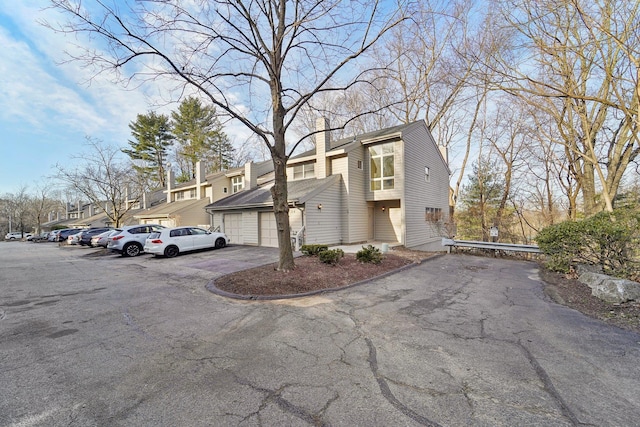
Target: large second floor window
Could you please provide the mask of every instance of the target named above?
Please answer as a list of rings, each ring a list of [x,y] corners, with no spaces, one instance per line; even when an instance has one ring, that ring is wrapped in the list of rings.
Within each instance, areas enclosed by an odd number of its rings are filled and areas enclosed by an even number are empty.
[[[315,163],[305,163],[307,164],[295,165],[293,168],[293,178],[294,180],[310,178],[314,178],[315,176],[314,167]]]
[[[394,146],[393,142],[369,147],[370,161],[370,191],[394,189]]]
[[[237,176],[235,176],[231,178],[232,186],[232,194],[236,193],[244,188],[244,177],[241,175]]]

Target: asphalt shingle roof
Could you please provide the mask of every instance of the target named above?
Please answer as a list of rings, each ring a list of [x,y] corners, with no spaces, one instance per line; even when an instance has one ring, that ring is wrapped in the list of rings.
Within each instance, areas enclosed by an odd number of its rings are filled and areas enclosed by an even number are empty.
[[[248,190],[244,190],[215,202],[206,206],[206,210],[217,210],[238,209],[263,206],[268,207],[273,205],[271,193],[271,189],[274,183],[272,182],[257,188]],[[287,184],[289,202],[293,203],[297,202],[304,203],[311,194],[317,191],[322,191],[323,188],[340,179],[340,175],[335,175],[322,179],[316,179],[314,178],[296,181],[289,181]]]

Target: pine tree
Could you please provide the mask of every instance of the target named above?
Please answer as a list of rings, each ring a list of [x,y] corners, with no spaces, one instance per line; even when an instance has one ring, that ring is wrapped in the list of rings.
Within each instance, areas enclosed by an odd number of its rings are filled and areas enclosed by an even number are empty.
[[[472,165],[473,172],[468,179],[468,184],[463,186],[460,199],[462,205],[456,216],[458,232],[461,238],[488,241],[490,222],[495,216],[505,187],[501,174],[495,162],[484,159]]]
[[[142,176],[152,183],[152,187],[158,186],[165,187],[166,183],[166,172],[165,168],[168,148],[171,146],[173,139],[171,128],[168,116],[160,114],[151,111],[146,114],[138,114],[135,122],[131,122],[129,125],[133,139],[128,141],[131,148],[121,150],[130,157],[134,164],[134,168],[138,174]]]
[[[195,177],[195,166],[198,161],[204,161],[208,166],[207,172],[213,172],[228,169],[233,160],[234,149],[223,130],[214,107],[204,106],[198,98],[188,96],[180,105],[177,111],[172,112],[173,131],[177,142],[176,160],[180,168],[179,180],[187,180]]]

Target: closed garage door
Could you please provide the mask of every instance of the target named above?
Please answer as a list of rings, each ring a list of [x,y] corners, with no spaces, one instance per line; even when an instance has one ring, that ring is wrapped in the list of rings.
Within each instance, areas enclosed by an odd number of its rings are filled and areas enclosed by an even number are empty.
[[[166,227],[175,227],[175,221],[172,219],[163,219],[159,220],[159,225],[162,225]]]
[[[242,233],[242,214],[226,214],[224,217],[224,231],[232,244],[243,244]]]
[[[278,247],[277,227],[274,214],[271,212],[260,212],[260,246],[273,247]]]

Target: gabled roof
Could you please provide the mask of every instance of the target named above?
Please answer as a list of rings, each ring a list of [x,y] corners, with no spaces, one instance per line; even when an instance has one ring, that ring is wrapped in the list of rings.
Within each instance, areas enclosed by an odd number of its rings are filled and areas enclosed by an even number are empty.
[[[192,199],[167,203],[166,202],[154,207],[139,211],[134,214],[134,218],[168,218],[183,211],[203,209],[211,201],[207,198],[202,199]]]
[[[260,187],[248,190],[244,190],[215,202],[206,206],[205,209],[209,211],[231,210],[261,207],[269,207],[273,206],[273,202],[271,194],[271,189],[274,185],[273,181]],[[323,179],[316,179],[314,178],[296,181],[287,181],[288,197],[289,204],[300,204],[305,202],[315,195],[323,191],[332,184],[341,179],[341,175],[333,175]]]
[[[354,135],[331,142],[328,154],[336,150],[342,150],[343,152],[347,152],[363,143],[391,138],[395,136],[400,137],[405,130],[418,124],[422,124],[426,126],[425,120],[419,120],[414,122],[406,124],[402,124],[379,130],[357,135]],[[292,160],[315,156],[316,152],[315,149],[311,149],[291,157]]]

